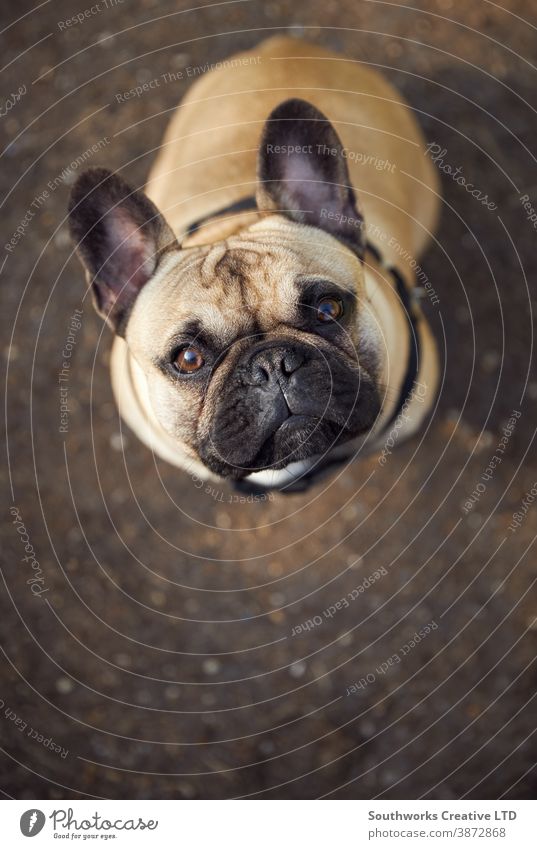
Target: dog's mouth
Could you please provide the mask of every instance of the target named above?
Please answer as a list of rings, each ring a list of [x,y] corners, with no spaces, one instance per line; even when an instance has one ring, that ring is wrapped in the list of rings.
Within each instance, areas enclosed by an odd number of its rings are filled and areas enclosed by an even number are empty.
[[[275,470],[283,468],[293,462],[307,459],[317,455],[325,453],[335,446],[352,438],[353,434],[346,428],[328,418],[302,414],[290,414],[288,418],[268,437],[244,474],[271,469]]]
[[[372,427],[381,408],[375,380],[362,368],[330,352],[320,355],[312,346],[278,342],[250,349],[239,362],[227,384],[219,386],[219,394],[203,438],[198,447],[199,456],[208,468],[220,476],[240,479],[256,472],[281,469],[294,462],[328,454],[331,449],[360,435]]]
[[[362,385],[361,400],[346,413],[329,409],[310,411],[311,403],[305,404],[307,412],[286,408],[285,413],[270,410],[270,427],[266,421],[254,419],[250,425],[240,429],[240,433],[230,433],[229,429],[219,429],[220,421],[217,416],[214,424],[212,437],[200,449],[201,460],[216,474],[238,480],[256,472],[281,469],[294,462],[324,455],[337,446],[356,438],[371,428],[380,410],[377,391],[371,386],[366,392]]]

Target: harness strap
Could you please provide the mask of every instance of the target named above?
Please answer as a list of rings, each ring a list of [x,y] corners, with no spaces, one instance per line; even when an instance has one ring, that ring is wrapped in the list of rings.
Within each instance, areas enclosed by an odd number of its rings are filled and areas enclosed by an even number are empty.
[[[402,275],[395,266],[387,264],[377,247],[368,241],[367,248],[381,265],[388,270],[394,280],[399,298],[404,309],[407,320],[410,340],[407,367],[403,381],[401,385],[398,401],[392,414],[380,433],[384,433],[389,430],[400,414],[407,400],[411,396],[418,373],[420,353],[420,338],[418,328],[418,317],[414,305],[417,293],[409,289]]]
[[[186,231],[186,235],[190,236],[197,232],[206,222],[214,218],[235,213],[257,209],[256,200],[254,196],[249,196],[232,203],[224,207],[213,213],[201,217],[190,224]]]

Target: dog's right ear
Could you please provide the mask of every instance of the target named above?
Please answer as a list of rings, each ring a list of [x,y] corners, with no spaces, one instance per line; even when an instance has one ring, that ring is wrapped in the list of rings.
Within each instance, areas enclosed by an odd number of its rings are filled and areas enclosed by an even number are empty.
[[[84,172],[77,180],[72,191],[69,206],[69,221],[70,231],[92,287],[96,309],[116,332],[123,336],[129,313],[140,290],[154,274],[162,256],[167,250],[179,247],[173,232],[159,211],[143,192],[134,190],[120,177],[105,169],[93,168]]]
[[[362,260],[365,249],[365,225],[351,182],[342,144],[336,131],[327,117],[309,102],[294,98],[282,102],[270,113],[263,130],[258,155],[258,172],[257,201],[259,209],[279,212],[293,221],[318,227],[341,241]]]

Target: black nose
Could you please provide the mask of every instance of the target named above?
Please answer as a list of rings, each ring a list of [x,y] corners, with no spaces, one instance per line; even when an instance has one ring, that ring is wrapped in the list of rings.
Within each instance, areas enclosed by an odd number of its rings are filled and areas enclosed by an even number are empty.
[[[261,387],[282,381],[287,381],[293,373],[297,371],[304,363],[304,356],[298,349],[285,347],[268,347],[254,353],[249,361],[247,369],[247,380],[253,385]]]

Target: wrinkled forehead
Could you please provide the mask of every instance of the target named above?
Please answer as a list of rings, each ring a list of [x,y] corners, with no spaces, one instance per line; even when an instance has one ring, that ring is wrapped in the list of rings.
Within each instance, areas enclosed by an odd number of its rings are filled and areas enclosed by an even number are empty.
[[[239,335],[268,332],[291,321],[307,281],[322,279],[332,281],[337,287],[356,292],[362,283],[359,263],[332,238],[313,228],[301,227],[301,238],[279,234],[276,240],[263,230],[203,247],[173,251],[163,259],[155,276],[140,293],[129,320],[127,336],[129,342],[138,343],[146,350],[157,347],[178,333],[203,328],[221,345],[229,344]]]

